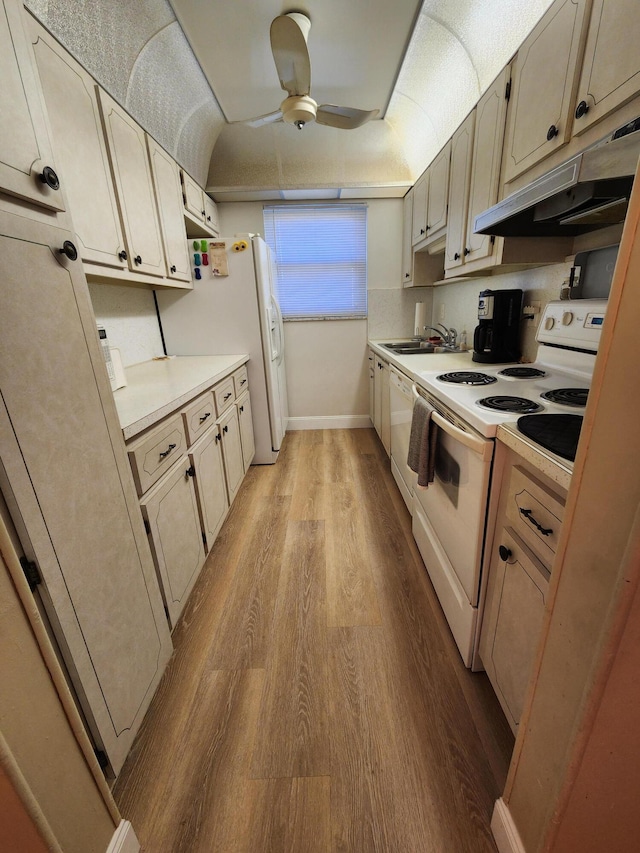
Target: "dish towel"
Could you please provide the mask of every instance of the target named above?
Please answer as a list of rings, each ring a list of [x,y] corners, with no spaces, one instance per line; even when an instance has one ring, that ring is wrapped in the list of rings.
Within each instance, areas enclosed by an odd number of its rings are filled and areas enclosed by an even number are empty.
[[[437,435],[437,427],[431,417],[434,410],[424,398],[420,397],[415,400],[413,411],[407,463],[408,467],[418,475],[418,486],[425,488],[434,480],[435,458]]]

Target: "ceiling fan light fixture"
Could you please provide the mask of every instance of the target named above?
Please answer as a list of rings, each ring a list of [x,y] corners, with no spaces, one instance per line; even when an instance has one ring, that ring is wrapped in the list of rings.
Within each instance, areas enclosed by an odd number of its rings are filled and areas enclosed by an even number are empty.
[[[300,130],[306,123],[314,121],[316,117],[317,107],[317,102],[307,95],[299,96],[295,95],[285,99],[281,105],[282,116],[284,121],[295,126]]]

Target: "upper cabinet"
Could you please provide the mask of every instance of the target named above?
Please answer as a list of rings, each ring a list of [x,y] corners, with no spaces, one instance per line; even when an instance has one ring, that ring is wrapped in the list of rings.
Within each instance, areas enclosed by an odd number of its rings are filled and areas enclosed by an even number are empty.
[[[413,253],[412,248],[412,232],[413,210],[413,188],[406,193],[403,199],[403,227],[402,260],[401,278],[403,286],[408,286],[412,284]]]
[[[127,264],[124,239],[117,207],[102,128],[94,81],[70,55],[34,20],[28,17],[34,52],[43,90],[58,162],[77,236],[80,256],[85,263],[126,270]]]
[[[464,264],[464,259],[469,250],[466,244],[469,195],[476,111],[473,110],[454,134],[451,141],[451,174],[449,188],[449,206],[447,235],[444,265],[445,270],[458,269]]]
[[[543,17],[520,48],[513,64],[512,87],[512,99],[510,104],[503,176],[505,184],[510,182],[567,142],[571,136],[577,79],[585,38],[591,0],[557,0]]]
[[[99,99],[111,166],[123,228],[129,269],[155,276],[164,277],[166,273],[164,254],[144,131],[105,91],[99,90]]]
[[[427,211],[427,245],[431,247],[446,235],[448,216],[448,199],[450,172],[451,148],[450,140],[436,157],[428,169],[429,177],[429,190]]]
[[[580,134],[627,101],[636,96],[640,90],[640,54],[638,50],[640,39],[640,18],[637,0],[594,0],[580,81],[574,104],[574,134]]]
[[[219,226],[216,204],[195,181],[182,169],[182,179],[184,203],[184,213],[187,225],[187,232],[189,236],[219,236]]]
[[[427,221],[428,213],[429,179],[429,172],[428,170],[418,179],[413,188],[412,238],[412,243],[414,246],[426,239],[428,223]]]
[[[0,15],[0,43],[7,46],[0,54],[0,114],[2,118],[0,125],[0,190],[53,211],[64,211],[65,207],[48,131],[47,120],[33,63],[31,49],[24,30],[22,4],[13,0],[3,0]]]
[[[165,253],[167,276],[177,282],[187,282],[191,288],[190,256],[188,252],[184,219],[182,190],[178,165],[151,137],[147,136],[147,143],[156,197]]]

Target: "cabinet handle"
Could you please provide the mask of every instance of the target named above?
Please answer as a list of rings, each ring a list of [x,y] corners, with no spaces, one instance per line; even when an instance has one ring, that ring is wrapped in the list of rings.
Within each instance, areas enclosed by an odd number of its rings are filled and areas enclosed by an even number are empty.
[[[128,258],[127,251],[123,250],[118,253],[119,260],[126,261]]]
[[[223,402],[229,399],[232,395],[232,393],[230,392],[226,394],[223,399]]]
[[[241,413],[244,412],[244,406],[240,406],[239,409],[239,410]]]
[[[178,268],[174,265],[173,264],[170,268],[170,272],[172,273],[176,273],[177,269]]]
[[[578,119],[582,117],[589,111],[589,107],[585,100],[581,100],[577,106],[575,113],[575,118]]]
[[[498,551],[499,549],[499,555],[501,560],[506,562],[512,555],[512,553],[510,549],[503,545],[500,545]]]
[[[137,265],[139,265],[142,263],[142,259],[140,255],[136,255],[134,259],[134,263]]]
[[[53,168],[45,166],[42,172],[39,176],[40,180],[50,188],[54,190],[58,190],[60,186],[59,178]]]
[[[64,254],[69,260],[74,261],[77,259],[78,255],[77,249],[73,243],[68,240],[64,240],[62,248],[58,250],[59,254]]]
[[[225,425],[223,428],[223,433],[227,433],[228,431],[228,425]]]
[[[533,518],[532,514],[532,510],[520,508],[520,512],[543,536],[547,536],[553,533],[553,528],[545,528],[538,522]]]
[[[207,217],[207,221],[211,222],[209,221],[211,221],[211,217],[209,214]]]
[[[215,440],[216,442],[221,441],[222,437],[223,436],[219,433],[217,433],[215,437]]]
[[[420,229],[420,234],[425,234],[426,232],[427,231],[423,228]]]
[[[555,125],[551,125],[548,130],[547,133],[547,140],[550,141],[555,137],[557,136],[559,132],[557,127]]]
[[[464,255],[466,256],[470,254],[471,250],[467,247],[465,247],[464,251]]]
[[[204,210],[202,210],[201,213],[202,216],[204,217],[206,213],[206,211]]]
[[[211,412],[207,412],[205,415],[199,418],[199,422],[202,423],[206,421],[211,415]]]
[[[174,448],[175,450],[176,444],[174,443],[170,443],[166,451],[160,453],[159,455],[160,459],[164,459],[165,458],[171,453]]]
[[[246,379],[244,379],[240,381],[240,387],[241,387],[245,384],[246,384],[247,379],[246,381]]]
[[[189,477],[195,477],[196,472],[195,471],[195,467],[191,466],[186,470],[185,475]]]
[[[460,253],[456,252],[455,254],[454,252],[454,260],[459,260],[461,256]]]
[[[405,273],[405,278],[410,278],[410,274],[409,273]]]

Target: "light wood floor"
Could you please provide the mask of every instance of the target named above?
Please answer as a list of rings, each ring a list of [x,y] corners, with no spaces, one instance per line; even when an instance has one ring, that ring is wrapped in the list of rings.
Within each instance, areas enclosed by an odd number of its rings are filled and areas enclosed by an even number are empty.
[[[502,791],[513,740],[485,674],[464,669],[411,535],[410,518],[389,472],[389,462],[373,430],[289,432],[277,465],[251,468],[174,634],[175,653],[113,793],[124,817],[131,821],[146,853],[235,853],[343,851],[347,853],[482,853],[495,850],[489,826],[494,801]]]

